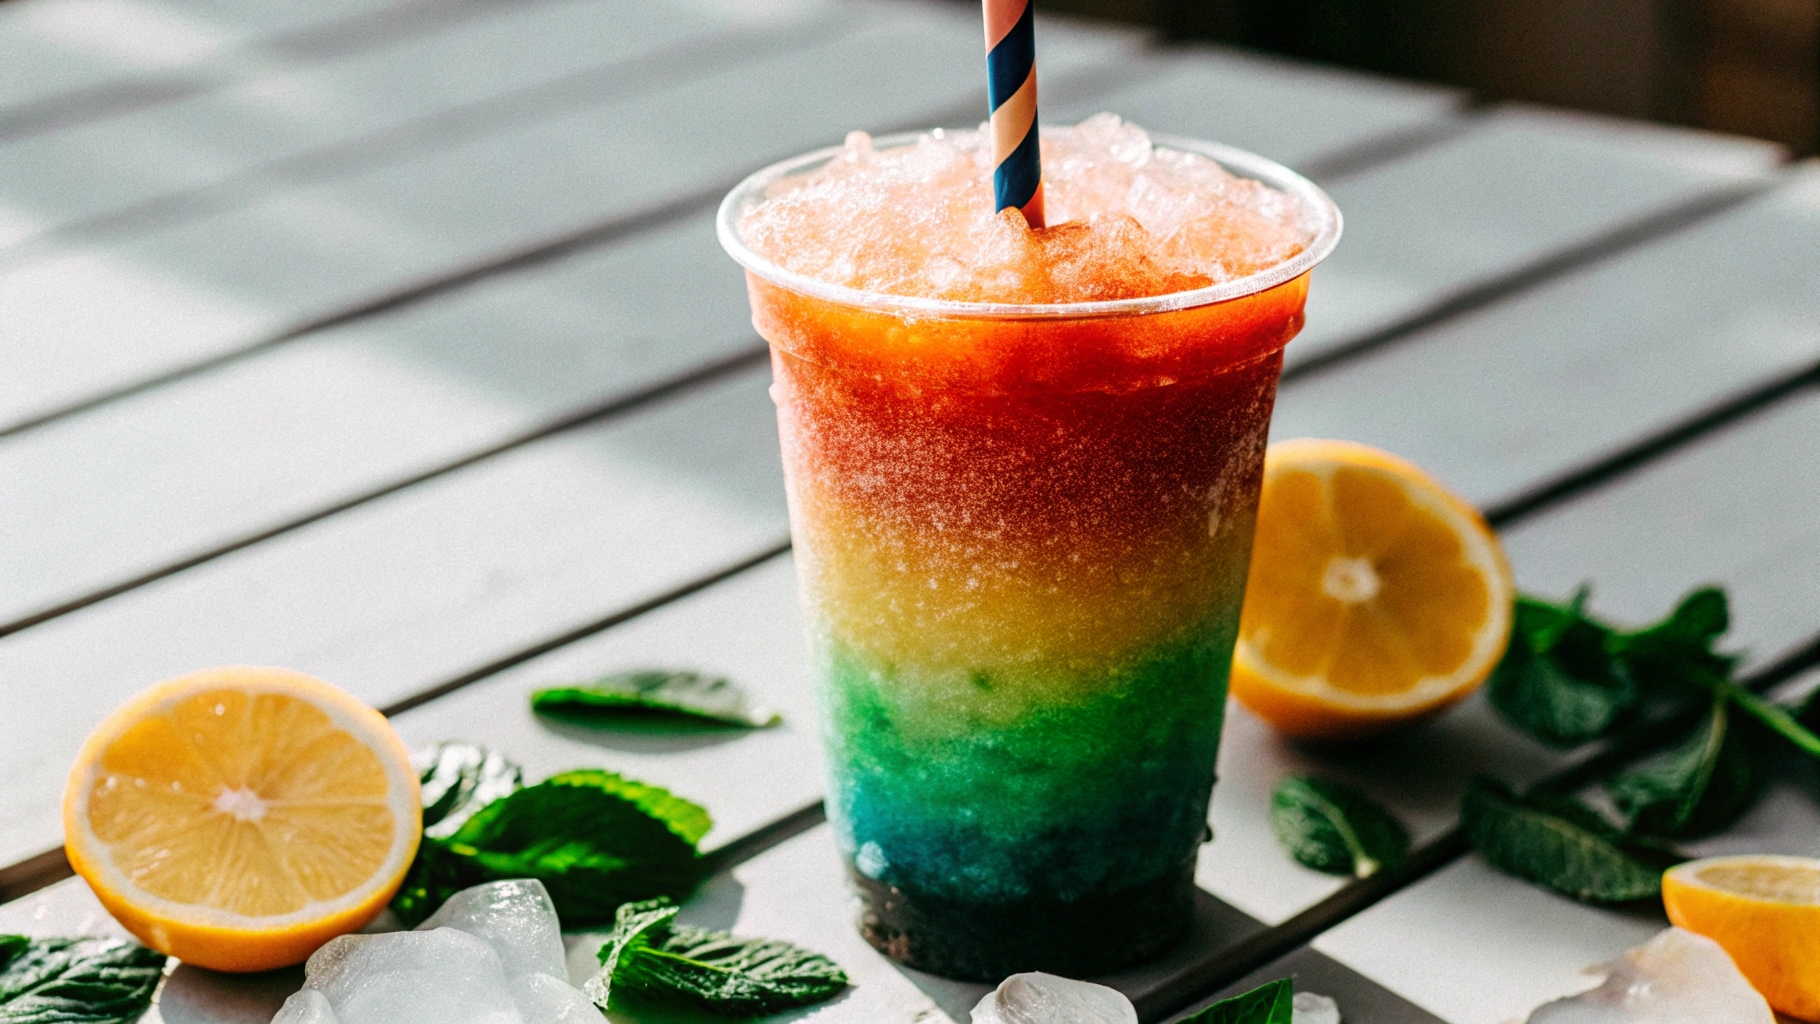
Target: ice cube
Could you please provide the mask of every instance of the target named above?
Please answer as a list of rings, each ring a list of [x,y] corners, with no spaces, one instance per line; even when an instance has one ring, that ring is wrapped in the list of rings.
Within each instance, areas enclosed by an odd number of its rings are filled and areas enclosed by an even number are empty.
[[[1137,1024],[1137,1017],[1132,1003],[1122,994],[1112,988],[1038,972],[1011,975],[976,1005],[971,1014],[971,1024]]]
[[[478,937],[449,927],[427,931],[342,936],[329,942],[310,957],[306,967],[306,987],[323,993],[340,1024],[541,1024],[523,1021],[509,990],[504,969],[492,946]]]
[[[1671,927],[1610,963],[1588,968],[1588,973],[1606,973],[1604,983],[1589,991],[1545,1004],[1529,1015],[1529,1024],[1775,1024],[1775,1018],[1764,1000],[1741,974],[1727,953],[1711,939]]]
[[[535,879],[517,879],[488,883],[468,888],[449,898],[418,930],[422,931],[444,927],[470,934],[488,943],[498,956],[507,977],[514,978],[539,972],[566,981],[565,952],[556,911],[543,883]]]
[[[1336,1002],[1332,998],[1314,993],[1303,992],[1294,994],[1292,1004],[1292,1024],[1341,1024],[1342,1019]]]
[[[512,996],[526,1024],[601,1024],[601,1015],[591,1000],[578,989],[564,981],[545,973],[530,973],[512,979],[510,983]]]
[[[339,1024],[337,1016],[331,1004],[323,993],[315,989],[305,988],[289,996],[272,1020],[272,1024]]]

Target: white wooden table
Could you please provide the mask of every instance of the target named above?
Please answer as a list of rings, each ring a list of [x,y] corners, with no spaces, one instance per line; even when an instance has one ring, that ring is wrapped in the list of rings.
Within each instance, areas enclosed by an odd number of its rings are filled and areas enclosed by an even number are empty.
[[[86,731],[117,702],[157,678],[216,663],[274,663],[320,674],[389,711],[409,742],[466,737],[510,752],[534,775],[597,764],[664,785],[709,807],[721,870],[684,912],[696,922],[796,940],[836,956],[857,983],[843,999],[792,1016],[835,1024],[961,1021],[981,990],[895,968],[859,941],[819,803],[821,780],[762,345],[749,328],[741,277],[712,239],[712,203],[746,171],[847,132],[977,123],[983,107],[977,15],[969,5],[896,0],[0,0],[0,698],[0,931],[65,934],[114,928],[61,861],[57,807],[66,764]],[[1531,108],[1471,104],[1463,95],[1206,47],[1165,47],[1130,29],[1043,21],[1044,117],[1057,124],[1106,108],[1158,131],[1218,139],[1285,160],[1322,180],[1347,214],[1347,240],[1315,277],[1307,332],[1290,347],[1274,434],[1359,438],[1416,459],[1483,507],[1502,531],[1523,587],[1556,596],[1589,579],[1605,614],[1646,620],[1699,581],[1724,584],[1759,683],[1809,687],[1820,639],[1820,170],[1759,143]],[[1465,781],[1478,770],[1534,781],[1573,763],[1510,732],[1477,699],[1425,728],[1355,751],[1290,746],[1235,708],[1226,727],[1196,934],[1162,961],[1108,980],[1132,994],[1147,1021],[1169,1020],[1222,992],[1286,973],[1336,997],[1352,1024],[1497,1024],[1587,983],[1575,972],[1641,939],[1663,922],[1579,906],[1502,877],[1457,848],[1454,816]],[[541,683],[652,663],[724,671],[786,714],[783,727],[702,741],[554,729],[529,715],[525,693]],[[1278,850],[1264,819],[1269,790],[1291,770],[1353,778],[1412,824],[1423,869],[1362,885],[1301,869]],[[263,1024],[297,973],[238,980],[180,968],[159,1006],[169,1024]],[[1708,849],[1820,852],[1820,820],[1805,796],[1780,791]]]

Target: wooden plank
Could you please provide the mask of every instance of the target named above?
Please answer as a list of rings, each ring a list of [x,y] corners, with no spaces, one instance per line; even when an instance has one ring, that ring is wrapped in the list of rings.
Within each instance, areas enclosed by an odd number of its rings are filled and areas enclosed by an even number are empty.
[[[504,122],[545,116],[550,109],[586,105],[614,92],[641,90],[664,75],[698,71],[706,58],[725,58],[705,45],[740,40],[750,49],[813,28],[807,15],[761,19],[698,5],[617,0],[593,4],[553,3],[494,7],[480,17],[402,41],[297,68],[287,66],[184,100],[0,144],[0,197],[15,224],[0,227],[0,265],[25,259],[31,244],[126,237],[150,223],[167,223],[256,194],[335,177],[340,173],[489,132]],[[613,74],[612,66],[657,50],[671,59]],[[98,153],[134,152],[134,160],[96,159]],[[692,43],[706,51],[692,55],[683,43]]]
[[[1346,218],[1344,240],[1316,273],[1308,308],[1308,326],[1285,356],[1290,367],[1331,352],[1449,300],[1469,288],[1599,236],[1619,226],[1730,185],[1761,178],[1781,159],[1781,151],[1769,144],[1521,107],[1504,107],[1486,115],[1461,137],[1331,184],[1330,191]]]
[[[52,692],[61,699],[0,724],[0,769],[9,796],[0,807],[0,865],[56,845],[61,775],[81,738],[108,708],[155,679],[215,663],[281,664],[320,674],[376,705],[392,703],[550,637],[642,603],[781,541],[787,531],[776,442],[765,376],[754,371],[635,416],[570,434],[344,514],[287,537],[286,543],[263,545],[0,641],[0,692],[17,700]]]
[[[0,441],[0,477],[17,484],[0,490],[0,518],[16,527],[0,535],[0,623],[49,607],[463,456],[590,403],[612,402],[730,355],[763,348],[750,327],[742,275],[720,251],[705,213],[675,226],[526,273],[501,277],[434,302],[324,332],[244,361]]]
[[[1174,1022],[1185,1020],[1216,1002],[1248,992],[1261,985],[1286,977],[1293,979],[1295,991],[1321,994],[1334,1000],[1345,1024],[1446,1024],[1444,1022],[1392,992],[1313,949],[1305,946],[1257,970],[1173,1016]]]
[[[1661,431],[1699,409],[1820,359],[1820,293],[1810,286],[1820,264],[1820,165],[1804,165],[1776,189],[1744,206],[1584,271],[1453,320],[1284,389],[1273,420],[1273,436],[1335,436],[1368,442],[1410,457],[1483,507],[1509,500],[1541,481],[1597,458],[1619,441]],[[1317,296],[1331,281],[1320,278],[1311,291]]]
[[[578,231],[707,207],[738,175],[765,162],[833,141],[855,125],[903,126],[958,116],[979,89],[976,19],[942,8],[906,7],[854,33],[531,123],[441,151],[164,228],[115,246],[70,248],[0,272],[0,358],[11,370],[0,392],[0,428],[274,338],[452,276],[459,277]],[[1048,28],[1045,60],[1055,81],[1130,49],[1131,37]]]
[[[491,0],[330,0],[307,4],[248,4],[219,0],[13,0],[0,10],[0,137],[17,137],[126,109],[142,108],[211,89],[277,65],[353,50],[485,13],[496,6]]]
[[[665,787],[707,807],[715,823],[704,844],[712,848],[753,832],[821,799],[824,773],[792,559],[785,555],[706,590],[396,716],[393,722],[411,746],[462,738],[497,749],[522,764],[532,779],[577,767],[603,767]],[[727,676],[784,717],[780,725],[766,729],[668,733],[658,730],[577,728],[541,718],[530,712],[528,695],[535,689],[593,678],[605,673],[655,667],[688,668]]]
[[[1784,650],[1820,632],[1816,580],[1820,578],[1820,527],[1808,513],[1820,499],[1820,471],[1807,456],[1820,425],[1820,395],[1810,390],[1634,477],[1617,482],[1513,531],[1506,540],[1522,586],[1552,594],[1590,578],[1596,587],[1594,610],[1634,622],[1654,617],[1697,581],[1722,584],[1733,598],[1733,636],[1757,656]],[[1467,859],[1356,917],[1315,941],[1319,949],[1456,1024],[1497,1024],[1586,984],[1575,972],[1640,942],[1664,924],[1658,919],[1584,907],[1496,873],[1477,859]],[[1811,793],[1786,788],[1773,794],[1730,834],[1694,845],[1695,852],[1811,852],[1820,824]]]
[[[1378,146],[1417,130],[1453,121],[1464,96],[1455,91],[1409,84],[1213,46],[1196,46],[1177,51],[1163,51],[1141,58],[1155,69],[1134,83],[1044,106],[1043,117],[1050,124],[1070,124],[1104,109],[1152,131],[1216,141],[1246,149],[1292,165],[1328,161],[1367,146]]]

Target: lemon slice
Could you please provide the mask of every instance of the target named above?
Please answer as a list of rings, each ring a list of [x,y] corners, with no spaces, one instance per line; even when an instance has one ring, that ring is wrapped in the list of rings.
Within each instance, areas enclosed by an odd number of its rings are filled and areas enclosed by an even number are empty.
[[[276,668],[228,667],[188,674],[151,687],[111,713],[89,736],[73,765],[64,801],[65,842],[70,863],[122,925],[148,945],[191,964],[226,971],[260,971],[300,962],[328,939],[358,929],[384,909],[411,864],[422,832],[418,785],[405,746],[383,716],[345,692],[311,676]]]
[[[1304,439],[1276,443],[1268,450],[1248,583],[1231,681],[1233,696],[1279,731],[1300,737],[1343,738],[1365,735],[1435,712],[1465,697],[1485,681],[1504,651],[1511,625],[1514,585],[1499,542],[1478,512],[1404,459],[1351,442]]]
[[[1820,1020],[1820,860],[1792,856],[1746,855],[1708,858],[1678,865],[1664,874],[1662,894],[1668,915],[1673,924],[1716,941],[1731,957],[1738,968],[1776,1011],[1804,1020]]]

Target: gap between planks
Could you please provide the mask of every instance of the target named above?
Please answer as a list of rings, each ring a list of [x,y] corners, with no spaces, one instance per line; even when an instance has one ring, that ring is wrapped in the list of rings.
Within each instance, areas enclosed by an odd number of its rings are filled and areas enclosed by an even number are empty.
[[[711,209],[751,171],[796,154],[783,152],[761,160],[719,181],[525,245],[507,254],[491,257],[426,278],[414,284],[311,318],[264,338],[218,354],[0,426],[0,439],[17,434],[215,369],[314,333],[402,309],[501,275],[521,271],[670,224],[682,217]],[[1074,95],[1089,93],[1113,82],[1123,85],[1135,80],[1131,66],[1115,61],[1055,75],[1049,85],[1050,93],[1063,102]],[[977,115],[977,105],[970,101],[936,108],[904,121],[873,127],[875,135],[902,132]],[[1144,64],[1134,76],[1160,74],[1160,65]]]
[[[0,144],[127,113],[153,108],[225,88],[300,61],[318,61],[388,46],[427,32],[456,27],[474,19],[540,3],[570,2],[566,0],[412,0],[316,24],[308,24],[245,40],[215,56],[184,65],[111,80],[0,108]]]
[[[723,67],[817,44],[854,31],[858,23],[836,17],[796,18],[781,24],[762,23],[726,26],[608,61],[582,70],[431,112],[369,134],[331,142],[237,171],[225,177],[156,195],[127,206],[66,221],[0,253],[0,269],[30,261],[59,246],[92,244],[128,230],[154,228],[215,212],[264,193],[270,186],[306,186],[396,162],[485,135],[500,127],[558,115],[574,109],[688,81],[706,67]]]

